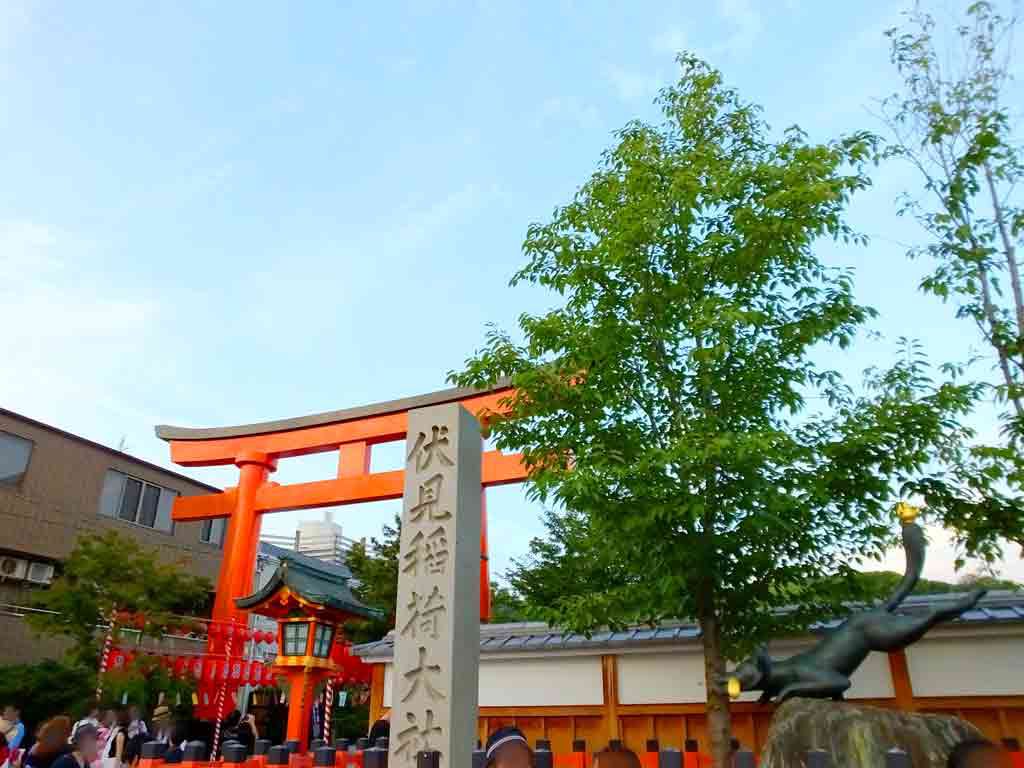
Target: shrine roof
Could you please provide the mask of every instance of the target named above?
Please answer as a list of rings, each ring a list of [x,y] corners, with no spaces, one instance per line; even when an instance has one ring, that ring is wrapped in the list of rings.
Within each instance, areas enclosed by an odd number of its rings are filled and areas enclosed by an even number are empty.
[[[259,541],[259,554],[279,561],[286,558],[296,562],[302,563],[314,569],[320,569],[329,574],[337,576],[347,581],[354,577],[347,565],[331,562],[267,542]]]
[[[235,599],[235,603],[240,609],[251,610],[270,600],[282,589],[286,588],[303,600],[362,618],[382,618],[383,612],[365,605],[351,591],[347,579],[338,567],[282,549],[277,556],[280,562],[272,576],[261,589],[249,596]]]
[[[630,648],[680,644],[697,640],[701,632],[694,621],[664,622],[656,627],[645,626],[634,627],[619,631],[597,630],[589,636],[563,631],[540,622],[480,625],[480,654],[499,654],[525,652],[584,651],[590,649]],[[1024,622],[1024,592],[999,591],[990,593],[973,609],[964,613],[953,625],[968,625]],[[941,607],[963,596],[959,594],[913,595],[904,601],[898,613],[913,614]],[[370,662],[382,662],[392,659],[394,641],[393,632],[376,642],[354,646],[353,652]],[[845,618],[820,622],[812,626],[811,631],[828,631],[843,623]]]
[[[155,430],[157,437],[166,441],[177,440],[207,440],[249,436],[293,430],[407,411],[413,409],[457,401],[510,388],[509,381],[502,379],[489,389],[462,388],[450,388],[416,396],[381,402],[374,404],[292,418],[233,426],[206,428],[191,428],[168,425],[156,425]]]

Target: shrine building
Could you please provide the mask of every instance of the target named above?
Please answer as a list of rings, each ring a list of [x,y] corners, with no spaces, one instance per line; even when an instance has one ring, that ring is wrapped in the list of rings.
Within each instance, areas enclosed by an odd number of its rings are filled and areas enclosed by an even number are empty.
[[[591,637],[559,631],[541,623],[481,625],[479,679],[479,738],[504,725],[517,725],[531,740],[549,738],[555,752],[569,752],[574,739],[587,739],[589,749],[600,749],[611,739],[621,739],[628,747],[641,753],[648,739],[658,739],[662,747],[682,748],[686,739],[696,739],[702,752],[707,752],[704,675],[699,630],[695,623],[679,622],[618,632],[595,632]],[[989,739],[1017,738],[1024,743],[1024,592],[993,592],[960,619],[938,627],[906,650],[888,654],[872,653],[855,674],[847,699],[901,710],[956,715],[975,723]],[[354,652],[373,666],[370,719],[374,720],[391,707],[393,632],[382,640],[353,648]],[[765,739],[774,705],[757,705],[755,691],[732,703],[733,733],[744,745],[759,751]],[[819,624],[811,636],[775,642],[769,647],[773,657],[782,658],[807,649],[818,639],[812,635],[839,627],[840,620]],[[939,594],[908,597],[900,612],[925,612],[957,599],[961,595]]]

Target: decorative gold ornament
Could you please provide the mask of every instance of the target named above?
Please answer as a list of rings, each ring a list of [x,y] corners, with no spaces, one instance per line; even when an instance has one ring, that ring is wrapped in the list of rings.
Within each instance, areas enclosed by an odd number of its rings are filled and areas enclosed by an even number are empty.
[[[896,512],[901,521],[906,524],[914,521],[919,515],[922,508],[919,506],[912,505],[902,501],[897,504]]]
[[[735,677],[730,677],[727,682],[727,691],[730,698],[735,699],[739,697],[741,693],[741,685],[739,679]]]

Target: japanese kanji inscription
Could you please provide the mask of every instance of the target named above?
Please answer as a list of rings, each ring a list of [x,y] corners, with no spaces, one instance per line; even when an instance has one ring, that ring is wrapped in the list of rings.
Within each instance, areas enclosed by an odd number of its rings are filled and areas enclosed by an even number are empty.
[[[456,403],[409,411],[394,657],[390,752],[391,768],[413,768],[419,750],[439,750],[442,768],[454,768],[469,765],[476,736],[479,650],[479,574],[481,437],[476,419]]]

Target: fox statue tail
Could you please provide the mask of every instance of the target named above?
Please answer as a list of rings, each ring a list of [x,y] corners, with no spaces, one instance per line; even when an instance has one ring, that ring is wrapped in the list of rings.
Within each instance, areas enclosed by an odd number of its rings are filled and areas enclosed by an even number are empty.
[[[892,596],[884,603],[885,611],[893,611],[910,594],[919,581],[924,566],[926,545],[923,529],[912,520],[904,519],[902,527],[902,541],[906,559],[905,573]]]

